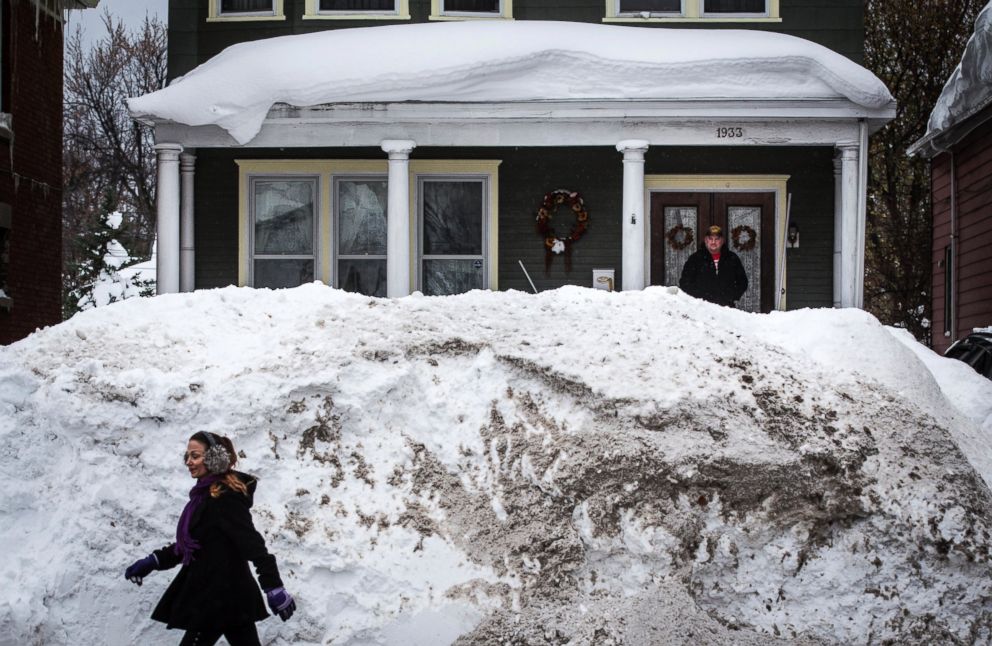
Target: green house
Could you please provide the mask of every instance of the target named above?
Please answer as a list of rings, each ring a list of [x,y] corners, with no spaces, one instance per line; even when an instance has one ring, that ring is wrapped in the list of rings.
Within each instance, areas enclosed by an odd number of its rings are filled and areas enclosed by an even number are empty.
[[[133,117],[154,127],[158,160],[158,281],[160,293],[232,285],[288,287],[315,280],[368,295],[449,294],[475,289],[548,289],[571,284],[631,290],[677,283],[683,261],[699,245],[703,228],[719,223],[748,271],[751,286],[739,306],[750,311],[862,304],[867,137],[894,116],[894,103],[884,85],[863,67],[863,2],[851,0],[170,0],[169,16],[170,87],[130,102]]]

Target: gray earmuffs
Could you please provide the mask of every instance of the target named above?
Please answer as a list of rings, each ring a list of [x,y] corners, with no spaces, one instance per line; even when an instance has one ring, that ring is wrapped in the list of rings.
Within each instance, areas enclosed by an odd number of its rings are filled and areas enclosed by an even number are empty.
[[[210,474],[222,474],[227,472],[230,467],[231,458],[226,448],[220,443],[217,440],[212,433],[203,430],[202,434],[208,440],[209,446],[204,455],[204,464]]]

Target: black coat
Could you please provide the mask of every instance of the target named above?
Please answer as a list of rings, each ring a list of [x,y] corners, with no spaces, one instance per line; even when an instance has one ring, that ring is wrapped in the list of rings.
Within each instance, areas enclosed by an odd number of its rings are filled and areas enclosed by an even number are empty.
[[[247,485],[248,494],[244,495],[226,488],[216,499],[208,495],[192,515],[189,534],[202,546],[194,553],[192,562],[183,566],[162,597],[152,614],[152,619],[166,623],[169,628],[204,630],[223,630],[228,627],[253,623],[268,617],[260,590],[249,569],[248,561],[253,562],[261,588],[270,589],[282,586],[274,556],[268,553],[263,538],[253,526],[250,510],[256,485],[255,478],[235,471],[236,476]],[[172,544],[154,552],[161,569],[170,569],[181,563],[181,557],[176,554]]]
[[[681,273],[679,287],[688,294],[716,304],[733,307],[748,289],[748,278],[740,258],[725,245],[721,248],[719,264],[715,264],[709,251],[703,246],[688,258]]]

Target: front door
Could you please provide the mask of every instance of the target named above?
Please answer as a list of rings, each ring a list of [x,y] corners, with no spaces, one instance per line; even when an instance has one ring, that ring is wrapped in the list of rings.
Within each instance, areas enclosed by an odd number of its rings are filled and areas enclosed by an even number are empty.
[[[724,230],[728,247],[740,257],[748,276],[749,288],[737,305],[742,309],[754,312],[769,312],[773,307],[775,194],[771,192],[674,192],[659,191],[651,193],[651,260],[650,281],[652,285],[677,285],[685,260],[701,246],[703,232],[714,223]]]

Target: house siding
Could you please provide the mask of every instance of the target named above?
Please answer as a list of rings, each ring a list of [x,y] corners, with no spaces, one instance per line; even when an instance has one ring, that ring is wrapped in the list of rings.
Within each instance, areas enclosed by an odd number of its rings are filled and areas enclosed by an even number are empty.
[[[30,2],[4,2],[3,69],[3,111],[12,114],[12,139],[0,138],[0,202],[9,206],[11,218],[7,292],[13,303],[10,310],[0,309],[0,344],[7,344],[27,336],[37,328],[58,323],[61,319],[61,184],[63,35],[61,23],[44,12],[37,12]]]
[[[610,147],[533,148],[416,148],[414,159],[499,159],[498,275],[499,289],[531,290],[518,262],[522,260],[539,291],[571,284],[592,286],[592,268],[615,268],[617,281],[622,281],[621,258],[622,156]],[[790,308],[832,305],[833,199],[833,149],[826,147],[809,148],[791,147],[746,148],[740,149],[652,147],[645,158],[646,174],[790,175],[788,189],[792,196],[792,216],[802,229],[801,247],[786,252]],[[198,289],[238,283],[238,172],[236,159],[384,159],[380,149],[297,149],[281,151],[266,149],[198,151],[196,182],[196,284]],[[590,214],[590,229],[573,247],[570,271],[566,271],[564,256],[547,257],[535,226],[535,214],[545,192],[564,187],[582,193]],[[573,221],[562,211],[557,230],[566,233]]]
[[[169,0],[169,78],[175,79],[235,43],[278,36],[334,29],[429,21],[431,0],[409,0],[410,20],[332,20],[304,20],[305,0],[284,0],[285,20],[253,22],[207,22],[208,0]],[[818,43],[838,52],[860,64],[863,60],[864,27],[863,18],[864,6],[862,0],[780,0],[781,22],[740,23],[736,22],[622,23],[655,28],[755,29],[785,33]],[[605,13],[605,0],[513,0],[514,18],[518,20],[565,20],[581,22],[602,23]]]
[[[966,336],[974,328],[992,326],[992,181],[992,108],[988,120],[953,147],[958,210],[957,291],[957,324],[952,336],[943,335],[946,326],[944,293],[947,268],[944,264],[945,249],[950,245],[951,225],[951,154],[943,153],[933,158],[931,180],[933,224],[933,263],[932,302],[934,331],[933,346],[939,352],[945,352],[954,339]]]

